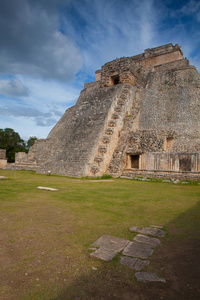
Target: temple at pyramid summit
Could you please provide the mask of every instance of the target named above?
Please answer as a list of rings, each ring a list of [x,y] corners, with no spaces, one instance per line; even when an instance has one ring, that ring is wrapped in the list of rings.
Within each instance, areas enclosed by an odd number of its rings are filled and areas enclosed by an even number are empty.
[[[90,83],[86,83],[75,106],[69,108],[51,131],[46,139],[37,140],[28,153],[17,153],[14,168],[19,169],[30,169],[35,170],[39,173],[49,173],[76,177],[91,176],[101,176],[106,173],[115,177],[122,176],[131,177],[140,176],[173,178],[189,178],[196,179],[200,178],[200,76],[195,67],[190,65],[189,60],[183,57],[180,45],[167,44],[162,46],[146,50],[141,54],[135,56],[116,59],[103,65],[100,70],[96,71],[96,80]]]

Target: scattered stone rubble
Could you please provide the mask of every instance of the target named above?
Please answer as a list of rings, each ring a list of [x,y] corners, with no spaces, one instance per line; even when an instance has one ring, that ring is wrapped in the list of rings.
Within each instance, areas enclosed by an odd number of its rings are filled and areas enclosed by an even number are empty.
[[[157,237],[165,237],[165,232],[161,228],[161,226],[150,225],[150,227],[143,227],[145,228],[135,226],[130,228],[128,231],[138,233],[134,238],[134,242],[127,240],[111,236],[105,235],[101,237],[91,245],[94,247],[89,250],[96,250],[90,254],[90,258],[99,259],[106,261],[111,261],[118,253],[122,252],[120,259],[120,264],[128,267],[134,270],[139,271],[146,267],[150,264],[149,257],[153,254],[155,247],[161,245],[161,241]],[[135,275],[138,281],[145,282],[166,282],[164,278],[160,278],[154,273],[141,272],[137,272]]]

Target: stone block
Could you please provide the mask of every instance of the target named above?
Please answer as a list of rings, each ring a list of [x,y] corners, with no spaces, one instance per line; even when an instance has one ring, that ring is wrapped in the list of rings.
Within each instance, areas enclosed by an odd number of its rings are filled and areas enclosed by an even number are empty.
[[[96,241],[92,244],[92,246],[104,248],[108,250],[113,250],[111,251],[119,252],[123,250],[124,248],[129,242],[128,240],[123,239],[111,236],[105,235],[101,237]]]
[[[137,272],[136,274],[135,272],[135,275],[138,281],[145,282],[162,282],[166,283],[166,280],[164,278],[160,278],[154,273],[141,272]]]
[[[115,257],[117,253],[115,251],[103,248],[100,248],[98,249],[94,252],[90,254],[90,257],[96,259],[100,259],[106,261],[110,261]]]
[[[54,191],[58,191],[58,189],[50,188],[51,187],[46,187],[38,186],[37,188],[41,190]]]
[[[124,265],[132,269],[136,270],[140,270],[146,266],[149,265],[150,261],[148,260],[142,260],[138,258],[124,257],[123,255],[120,259],[120,264]]]
[[[146,227],[144,227],[144,228],[135,226],[128,229],[130,230],[128,231],[133,232],[137,232],[143,234],[155,236],[159,237],[163,237],[165,236],[165,232],[162,230],[158,228]]]
[[[161,244],[160,240],[156,238],[150,237],[145,235],[139,234],[138,234],[134,237],[134,241],[141,243],[149,244],[153,246],[156,246]]]
[[[145,259],[149,257],[149,256],[153,254],[153,251],[152,246],[145,244],[134,242],[130,242],[124,249],[122,253],[123,253],[123,255],[134,257]]]

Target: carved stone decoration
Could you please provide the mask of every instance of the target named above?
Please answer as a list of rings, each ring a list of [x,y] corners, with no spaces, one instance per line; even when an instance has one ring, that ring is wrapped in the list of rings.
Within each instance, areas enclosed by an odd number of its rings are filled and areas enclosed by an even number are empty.
[[[108,136],[104,136],[102,140],[102,142],[106,144],[110,142],[110,138]]]
[[[108,128],[107,130],[106,128],[106,134],[111,135],[114,133],[112,129]]]
[[[119,106],[116,106],[115,109],[116,112],[121,112],[122,110],[123,109]]]
[[[109,127],[115,127],[116,126],[116,122],[112,120],[109,122]]]
[[[119,115],[117,113],[113,113],[112,118],[113,119],[119,119]]]
[[[121,99],[119,99],[117,103],[118,106],[123,106],[125,104],[125,100]]]
[[[107,151],[106,147],[104,146],[100,146],[98,150],[100,153],[106,153]]]
[[[94,161],[98,163],[99,166],[100,164],[103,160],[103,157],[101,156],[96,156],[94,160]]]
[[[92,166],[91,168],[91,172],[95,175],[98,171],[99,173],[99,167],[97,166]]]

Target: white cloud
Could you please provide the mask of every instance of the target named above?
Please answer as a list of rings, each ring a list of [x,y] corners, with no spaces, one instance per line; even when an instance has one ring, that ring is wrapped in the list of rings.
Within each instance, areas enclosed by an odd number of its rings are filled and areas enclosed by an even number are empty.
[[[7,97],[27,97],[29,92],[26,86],[22,84],[20,80],[14,79],[3,79],[1,80],[0,81],[0,94],[1,94]]]
[[[179,13],[183,14],[183,15],[195,17],[198,22],[200,22],[200,2],[198,1],[190,0],[192,1],[187,2],[179,11]]]
[[[185,56],[191,59],[191,63],[199,68],[199,31],[196,25],[200,18],[200,1],[186,1],[182,8],[180,2],[173,6],[171,0],[162,1],[156,0],[47,0],[18,0],[12,1],[0,0],[0,34],[1,38],[0,57],[0,74],[11,73],[11,79],[1,79],[0,84],[0,92],[8,98],[1,97],[1,107],[4,108],[5,115],[1,115],[0,128],[10,127],[27,137],[31,135],[39,137],[46,137],[50,130],[67,108],[75,104],[84,82],[93,80],[94,72],[107,62],[118,57],[135,55],[143,52],[145,48],[150,48],[172,42],[181,46]],[[185,19],[189,20],[188,24]]]
[[[135,0],[131,0],[119,1],[113,0],[107,1],[87,0],[79,3],[78,7],[76,1],[72,1],[70,8],[75,13],[68,18],[69,9],[63,13],[62,20],[62,27],[67,36],[71,38],[74,37],[76,43],[81,48],[84,59],[84,66],[87,73],[91,74],[105,63],[118,57],[127,56],[132,56],[143,52],[145,48],[157,46],[158,29],[158,25],[163,15],[163,5],[157,2],[155,6],[155,1],[151,0],[143,0],[139,1]]]
[[[57,4],[63,1],[47,1],[17,0],[13,1],[1,0],[0,5],[0,34],[1,38],[0,57],[0,73],[29,75],[37,77],[50,78],[70,81],[74,78],[76,73],[80,70],[83,62],[82,57],[78,48],[73,41],[59,31],[59,12]]]
[[[33,79],[26,76],[17,76],[15,80],[16,82],[20,82],[22,86],[26,86],[29,92],[28,97],[20,97],[18,101],[13,98],[1,98],[0,105],[0,114],[1,118],[0,127],[3,128],[8,127],[16,129],[20,126],[15,124],[21,124],[23,121],[24,125],[20,129],[19,133],[23,132],[27,138],[29,131],[31,135],[35,135],[41,137],[47,136],[53,125],[55,125],[63,114],[64,114],[65,110],[75,104],[80,94],[80,90],[67,84],[61,83],[57,81]],[[44,133],[41,135],[41,131]],[[34,125],[35,127],[35,133],[34,130]]]

